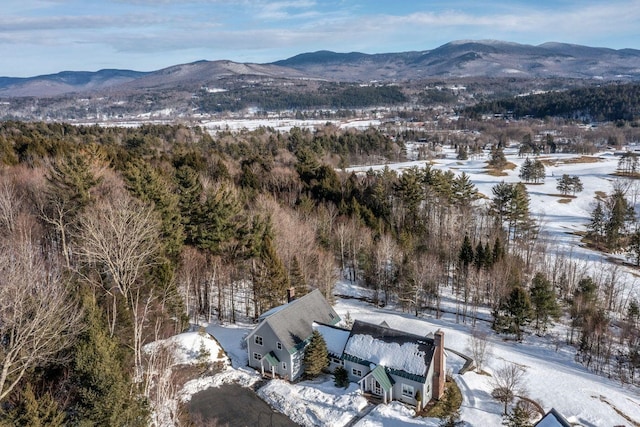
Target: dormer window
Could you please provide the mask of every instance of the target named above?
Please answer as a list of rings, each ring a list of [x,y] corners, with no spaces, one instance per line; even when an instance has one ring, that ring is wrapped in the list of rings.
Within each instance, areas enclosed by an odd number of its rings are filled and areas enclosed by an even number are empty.
[[[258,345],[262,346],[263,344],[263,338],[260,336],[256,335],[254,341],[256,345]]]

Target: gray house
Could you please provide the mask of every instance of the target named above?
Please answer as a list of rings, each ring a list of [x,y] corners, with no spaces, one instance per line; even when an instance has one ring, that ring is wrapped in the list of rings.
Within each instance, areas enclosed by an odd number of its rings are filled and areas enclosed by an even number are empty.
[[[258,326],[246,337],[249,365],[263,373],[270,372],[273,376],[277,375],[292,381],[296,380],[304,371],[302,364],[304,350],[313,332],[312,326],[314,322],[333,325],[340,321],[339,317],[323,296],[320,291],[316,289],[310,293],[281,306],[272,309],[260,316]]]
[[[362,391],[369,392],[382,398],[385,403],[391,400],[398,400],[419,407],[433,398],[440,399],[444,393],[445,371],[444,334],[438,329],[433,338],[423,337],[392,329],[385,325],[376,325],[359,321],[355,321],[345,346],[342,358],[350,380],[359,384]]]

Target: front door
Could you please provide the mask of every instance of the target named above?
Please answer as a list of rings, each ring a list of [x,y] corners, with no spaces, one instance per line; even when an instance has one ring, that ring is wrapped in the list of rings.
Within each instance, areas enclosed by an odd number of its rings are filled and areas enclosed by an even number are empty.
[[[378,395],[378,396],[382,395],[382,390],[380,385],[378,381],[374,379],[373,382],[373,394]]]

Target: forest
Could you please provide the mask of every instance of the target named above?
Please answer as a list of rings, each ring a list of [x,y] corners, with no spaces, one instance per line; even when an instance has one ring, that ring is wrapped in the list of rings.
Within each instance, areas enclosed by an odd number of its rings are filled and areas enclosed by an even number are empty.
[[[346,109],[390,105],[398,105],[406,102],[407,98],[398,86],[383,85],[369,86],[364,86],[342,83],[321,83],[317,90],[312,90],[305,88],[285,88],[281,86],[271,86],[263,85],[258,89],[248,86],[221,92],[210,93],[206,91],[199,91],[197,103],[200,112],[211,113],[229,111],[237,111],[256,106],[260,111],[301,110],[323,108]]]
[[[574,89],[548,92],[479,103],[463,110],[467,114],[474,115],[491,113],[496,114],[511,115],[516,118],[531,117],[539,118],[550,117],[560,117],[581,120],[588,122],[593,121],[599,122],[608,121],[634,121],[640,117],[640,85],[631,83],[627,84],[612,84],[600,86],[592,86]]]
[[[406,150],[403,142],[413,135],[374,129],[360,131],[328,125],[314,130],[295,128],[286,133],[263,127],[254,131],[208,133],[201,128],[178,125],[146,125],[130,128],[7,121],[0,124],[0,367],[0,425],[148,425],[154,410],[172,391],[156,377],[166,361],[142,351],[145,344],[182,332],[202,319],[229,322],[253,319],[266,310],[286,302],[286,290],[294,286],[297,296],[318,288],[330,300],[338,277],[370,287],[375,305],[397,304],[408,313],[441,315],[443,295],[454,295],[457,322],[475,324],[479,308],[490,308],[494,331],[517,341],[529,333],[544,334],[549,326],[561,318],[572,326],[567,341],[575,345],[581,361],[591,369],[637,384],[636,370],[640,367],[640,312],[636,300],[626,304],[608,271],[591,277],[569,256],[556,254],[538,238],[540,226],[531,216],[526,185],[498,183],[489,195],[480,195],[468,176],[430,167],[406,169],[402,174],[388,168],[361,174],[343,172],[343,166],[372,159],[403,160]],[[492,143],[510,138],[504,128]],[[620,327],[618,335],[608,333],[613,320]],[[477,140],[456,139],[455,144],[475,145]]]

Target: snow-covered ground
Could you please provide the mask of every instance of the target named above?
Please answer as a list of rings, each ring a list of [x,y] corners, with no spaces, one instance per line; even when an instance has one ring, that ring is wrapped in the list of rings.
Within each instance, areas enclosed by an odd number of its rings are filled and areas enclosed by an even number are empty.
[[[525,368],[526,395],[540,404],[546,411],[554,407],[571,422],[586,426],[640,425],[640,391],[635,387],[624,386],[603,376],[596,375],[574,361],[575,349],[564,344],[564,331],[559,326],[544,337],[528,335],[521,344],[505,340],[500,336],[489,334],[491,354],[485,364],[485,371],[491,373],[507,362],[516,363]],[[573,232],[584,231],[589,218],[596,192],[611,192],[611,184],[616,178],[611,175],[617,167],[618,158],[611,153],[601,153],[579,162],[572,162],[578,155],[539,156],[553,163],[546,167],[547,178],[542,185],[528,185],[532,212],[542,223],[543,238],[555,243],[558,248],[589,264],[595,272],[609,265],[605,257],[580,245],[579,238]],[[336,388],[328,378],[322,381],[292,384],[279,380],[271,380],[258,392],[270,405],[302,425],[316,426],[343,426],[368,410],[366,401],[354,384],[346,390]],[[391,306],[377,308],[357,299],[338,298],[335,307],[338,315],[375,323],[386,322],[390,327],[416,334],[425,335],[440,328],[445,334],[445,346],[465,354],[472,331],[471,325],[456,323],[454,315],[445,314],[438,319],[428,315],[417,317]],[[204,387],[215,386],[225,382],[237,382],[248,386],[258,381],[258,374],[247,367],[247,355],[242,340],[254,325],[209,325],[206,330],[216,338],[230,359],[224,372],[210,378],[199,379],[187,384],[180,395],[183,400]],[[456,374],[464,361],[450,352],[446,361],[463,394],[462,417],[467,426],[501,426],[502,405],[491,397],[491,376],[469,372],[463,375]],[[491,197],[491,188],[500,181],[518,182],[519,168],[506,172],[505,176],[496,178],[486,174],[486,155],[465,161],[457,161],[452,151],[446,158],[437,160],[433,167],[452,170],[457,173],[466,172],[484,196]],[[412,409],[396,402],[376,407],[355,424],[360,427],[389,426],[437,426],[440,420],[416,418]],[[564,174],[577,175],[583,181],[584,191],[567,203],[559,203],[556,179]],[[618,276],[627,293],[637,298],[640,294],[633,271],[621,266]],[[367,296],[368,290],[341,280],[336,286],[335,294],[360,297]],[[412,165],[424,167],[425,161],[389,165],[391,169],[401,170]],[[507,159],[519,166],[525,160],[516,156],[515,149],[507,150]],[[198,344],[184,345],[187,354],[194,355]],[[478,321],[476,328],[489,331],[489,322]],[[351,169],[367,171],[371,166]]]
[[[542,184],[526,184],[530,199],[530,211],[541,227],[540,238],[547,242],[552,250],[558,253],[571,256],[574,261],[583,263],[586,270],[601,276],[612,270],[613,266],[606,255],[584,247],[575,233],[585,231],[593,210],[596,195],[604,193],[611,194],[615,181],[624,179],[611,175],[616,171],[620,157],[609,151],[587,156],[576,154],[556,154],[542,155],[535,157],[545,163],[546,178]],[[487,174],[488,152],[465,160],[457,160],[455,150],[448,148],[444,149],[445,158],[439,158],[429,162],[432,168],[452,171],[457,174],[465,172],[476,186],[479,192],[489,200],[492,196],[492,188],[500,182],[511,183],[519,182],[520,167],[526,158],[517,156],[518,146],[504,150],[507,161],[515,164],[517,168],[503,170],[504,176],[495,177]],[[640,285],[638,285],[638,272],[626,267],[619,267],[615,273],[625,301],[631,298],[640,299]],[[564,174],[579,177],[585,189],[574,198],[561,196],[556,188],[557,180]],[[381,170],[386,167],[399,173],[411,167],[423,168],[428,161],[423,160],[370,166],[349,167],[346,171],[365,172],[370,169]],[[630,180],[628,184],[627,198],[636,207],[636,212],[640,212],[640,180]],[[624,260],[624,254],[618,254],[617,257]]]

